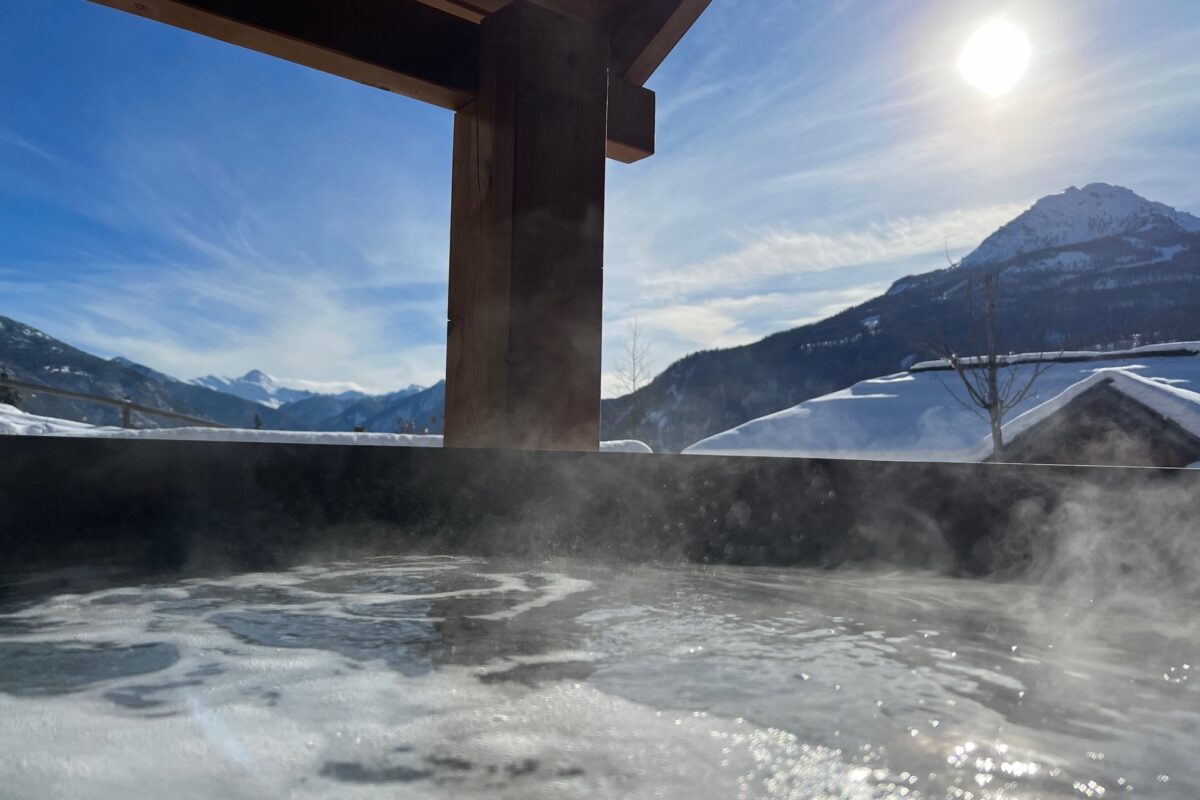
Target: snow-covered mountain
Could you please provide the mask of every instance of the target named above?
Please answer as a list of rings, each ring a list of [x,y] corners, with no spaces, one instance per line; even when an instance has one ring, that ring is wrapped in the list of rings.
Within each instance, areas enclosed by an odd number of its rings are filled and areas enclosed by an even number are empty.
[[[230,426],[252,427],[257,414],[266,429],[286,429],[295,424],[282,412],[200,386],[182,382],[162,373],[123,358],[104,359],[75,348],[29,325],[0,316],[0,370],[18,380],[120,400],[126,398],[150,407],[206,418]],[[22,398],[22,408],[31,413],[104,425],[120,425],[121,411],[110,406],[27,391]],[[133,421],[138,428],[178,425],[161,417],[134,412]]]
[[[1200,218],[1174,209],[1162,203],[1150,201],[1123,187],[1100,183],[1092,183],[1080,189],[1073,186],[1061,193],[1041,198],[1033,206],[986,238],[962,263],[966,268],[999,265],[1036,252],[1113,236],[1124,236],[1136,243],[1155,244],[1165,235],[1200,232]]]
[[[18,380],[121,400],[127,398],[149,407],[196,416],[238,428],[254,427],[257,419],[265,430],[314,431],[348,431],[367,420],[372,429],[394,434],[404,421],[411,421],[415,430],[441,431],[441,407],[444,395],[440,385],[426,389],[415,385],[384,395],[370,396],[354,385],[305,381],[282,381],[256,370],[234,379],[212,376],[187,382],[123,357],[101,358],[68,345],[31,326],[0,315],[0,371]],[[121,412],[113,407],[37,393],[22,398],[23,410],[37,414],[102,425],[120,424]],[[150,428],[177,424],[159,416],[134,412],[136,428]]]
[[[240,377],[233,378],[224,376],[210,375],[193,379],[191,383],[239,397],[272,408],[279,408],[286,404],[317,396],[333,397],[338,400],[357,400],[367,397],[368,393],[353,383],[335,382],[324,382],[278,379],[260,370],[252,370]],[[400,391],[415,394],[424,388],[414,384]]]
[[[929,355],[926,344],[947,339],[969,348],[967,289],[970,275],[984,270],[996,275],[999,299],[997,326],[1002,348],[1009,351],[1088,350],[1200,339],[1200,218],[1142,197],[1124,187],[1095,183],[1042,198],[987,238],[958,265],[898,279],[885,294],[819,322],[784,331],[743,347],[695,353],[673,364],[639,393],[603,402],[603,437],[641,439],[660,452],[676,451],[706,437],[878,375],[896,372]]]

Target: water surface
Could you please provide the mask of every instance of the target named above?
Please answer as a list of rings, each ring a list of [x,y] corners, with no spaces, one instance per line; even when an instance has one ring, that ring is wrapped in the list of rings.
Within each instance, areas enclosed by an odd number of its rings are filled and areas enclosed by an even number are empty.
[[[555,798],[974,798],[1200,797],[1200,697],[1191,678],[1200,655],[1191,627],[1166,605],[1150,616],[1139,603],[1099,604],[1045,585],[958,580],[913,573],[546,563],[429,557],[379,558],[228,578],[80,591],[0,607],[0,796],[17,798],[470,797]]]

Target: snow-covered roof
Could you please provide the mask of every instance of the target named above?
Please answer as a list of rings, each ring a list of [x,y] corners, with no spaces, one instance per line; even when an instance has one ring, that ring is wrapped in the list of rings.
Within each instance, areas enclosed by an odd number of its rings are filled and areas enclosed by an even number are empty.
[[[888,460],[979,461],[992,454],[988,424],[957,400],[966,396],[954,372],[937,369],[928,364],[921,368],[860,382],[848,388],[751,421],[692,445],[684,453]],[[1186,342],[1151,346],[1104,354],[1097,360],[1090,360],[1096,353],[1068,353],[1044,369],[1030,395],[1008,415],[1004,428],[1008,441],[1052,414],[1083,392],[1107,380],[1113,387],[1200,437],[1200,342]],[[1036,368],[1037,355],[1023,354],[1010,358],[1020,382]]]
[[[94,426],[84,423],[29,414],[9,405],[0,404],[0,435],[40,435],[44,436],[165,440],[214,441],[340,445],[402,446],[413,447],[442,447],[442,435],[432,435],[334,432],[307,432],[187,427],[164,429],[128,429]],[[651,448],[643,442],[632,440],[601,442],[601,452],[623,452],[652,453]]]
[[[1200,439],[1200,393],[1166,382],[1162,379],[1146,377],[1130,369],[1114,368],[1099,368],[1086,378],[1072,385],[1058,395],[1010,420],[1003,426],[1007,441],[1013,440],[1027,430],[1051,416],[1077,397],[1097,386],[1105,384],[1157,413]]]
[[[998,356],[998,362],[1004,365],[1020,363],[1061,363],[1111,361],[1133,357],[1164,356],[1200,355],[1200,342],[1176,342],[1174,343],[1162,343],[1121,350],[1103,351],[1061,351],[1038,353],[1003,354]],[[950,362],[945,358],[915,363],[909,369],[910,373],[934,370],[952,370]],[[965,357],[960,360],[962,364],[970,366],[982,363],[983,357]]]

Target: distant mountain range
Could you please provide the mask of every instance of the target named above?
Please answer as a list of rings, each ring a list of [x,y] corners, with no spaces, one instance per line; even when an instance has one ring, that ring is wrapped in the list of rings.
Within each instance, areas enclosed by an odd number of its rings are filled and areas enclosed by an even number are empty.
[[[417,432],[441,433],[444,382],[428,388],[413,386],[385,395],[372,396],[353,389],[323,395],[309,388],[294,388],[256,369],[237,380],[212,376],[187,382],[121,357],[106,360],[66,344],[37,329],[6,317],[0,317],[0,369],[14,379],[120,400],[126,398],[159,409],[197,416],[230,426],[252,428],[257,417],[268,430],[350,431],[359,425],[372,432],[396,432],[408,426]],[[120,411],[110,406],[26,392],[21,407],[33,413],[106,425],[120,425]],[[136,427],[169,427],[178,424],[158,416],[134,413]]]
[[[637,393],[603,402],[602,438],[639,438],[660,452],[677,451],[708,436],[868,378],[896,372],[929,355],[926,344],[945,337],[963,344],[967,337],[965,291],[969,274],[988,270],[998,275],[998,335],[1003,350],[1094,349],[1200,338],[1200,218],[1143,198],[1123,187],[1097,183],[1046,197],[991,235],[957,266],[899,279],[884,295],[822,321],[782,332],[745,346],[696,353],[679,360]]]
[[[1002,349],[1012,351],[1105,349],[1165,341],[1200,340],[1200,219],[1119,187],[1098,183],[1046,197],[991,235],[958,265],[900,279],[883,295],[820,322],[785,331],[741,347],[695,353],[675,362],[639,392],[602,403],[602,439],[641,439],[660,452],[672,452],[741,423],[876,376],[896,372],[929,355],[927,344],[945,337],[960,343],[966,339],[966,288],[969,275],[987,270],[999,276],[998,330]],[[282,381],[256,370],[236,379],[213,376],[184,381],[121,358],[107,360],[85,353],[17,321],[0,316],[0,368],[18,379],[137,402],[241,427],[252,426],[256,413],[267,429],[392,432],[403,430],[442,432],[445,382],[372,397],[349,387]],[[27,399],[26,408],[36,413],[106,424],[120,424],[117,409],[40,396]],[[137,417],[139,427],[170,425],[161,420]]]
[[[297,386],[295,382],[284,382],[259,370],[252,370],[238,378],[212,375],[191,379],[191,383],[246,399],[271,408],[278,408],[288,403],[316,396],[331,396],[341,399],[362,399],[369,394],[350,384],[315,384],[305,381],[306,387]],[[409,388],[413,394],[424,387],[414,385]]]

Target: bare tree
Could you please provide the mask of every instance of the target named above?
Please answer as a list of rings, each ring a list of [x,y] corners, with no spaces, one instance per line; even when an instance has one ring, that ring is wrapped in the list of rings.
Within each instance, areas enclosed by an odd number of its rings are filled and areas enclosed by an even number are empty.
[[[652,377],[653,366],[650,355],[651,344],[636,318],[629,325],[615,369],[615,377],[622,394],[631,394],[649,383]]]
[[[996,329],[997,305],[997,276],[992,272],[985,272],[980,275],[968,275],[965,289],[967,345],[971,355],[964,355],[943,332],[940,342],[929,348],[948,363],[958,377],[967,394],[966,402],[943,382],[943,386],[959,402],[989,424],[994,454],[1001,453],[1004,446],[1003,423],[1006,415],[1031,393],[1038,379],[1050,366],[1042,351],[1030,359],[1016,359],[999,353]],[[977,320],[974,297],[976,283],[981,285],[984,306],[982,320]],[[983,330],[983,341],[978,340],[980,322]],[[1029,364],[1029,369],[1022,374],[1021,363]]]

